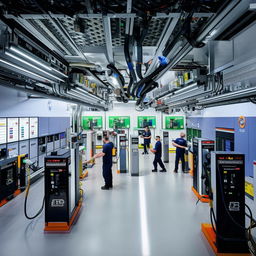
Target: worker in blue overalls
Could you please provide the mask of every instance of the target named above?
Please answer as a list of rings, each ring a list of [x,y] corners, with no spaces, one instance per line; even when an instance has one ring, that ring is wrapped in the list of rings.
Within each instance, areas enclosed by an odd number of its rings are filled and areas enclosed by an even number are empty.
[[[109,137],[105,136],[103,139],[103,143],[104,143],[103,147],[103,151],[98,153],[95,155],[94,155],[92,159],[103,157],[103,176],[105,183],[105,185],[100,188],[103,190],[108,190],[112,188],[113,187],[112,168],[112,152],[114,145],[111,141],[110,143]]]
[[[185,150],[187,147],[187,141],[185,139],[185,133],[181,132],[180,134],[180,138],[178,138],[175,140],[174,140],[172,144],[176,147],[176,152],[175,167],[174,172],[177,173],[178,171],[179,162],[181,159],[182,165],[182,170],[185,174]]]
[[[161,158],[162,156],[162,145],[160,140],[160,136],[156,136],[156,143],[154,149],[150,149],[151,152],[155,154],[155,157],[153,162],[154,168],[152,171],[153,172],[157,172],[157,164],[159,164],[162,169],[162,170],[159,171],[162,172],[166,172],[166,169],[163,163]]]
[[[144,139],[144,152],[141,154],[148,154],[148,148],[150,148],[151,137],[151,133],[148,126],[146,126],[144,131],[141,137]]]

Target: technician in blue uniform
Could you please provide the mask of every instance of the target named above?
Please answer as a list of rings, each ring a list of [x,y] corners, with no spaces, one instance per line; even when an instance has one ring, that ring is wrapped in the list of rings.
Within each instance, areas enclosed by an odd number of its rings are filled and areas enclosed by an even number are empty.
[[[146,126],[144,131],[141,137],[144,138],[144,152],[141,154],[148,154],[148,150],[146,149],[150,148],[151,137],[151,133],[148,126]]]
[[[94,156],[93,155],[93,159],[103,157],[103,177],[105,181],[105,185],[100,188],[103,190],[108,190],[112,188],[113,187],[112,174],[112,150],[114,146],[112,142],[110,142],[108,137],[107,136],[103,138],[103,143],[104,143],[103,147],[103,151],[98,153]]]
[[[155,157],[153,162],[154,168],[152,171],[153,172],[157,172],[157,164],[159,164],[162,169],[162,170],[159,171],[162,172],[166,172],[166,169],[163,163],[161,158],[162,156],[162,145],[160,140],[160,136],[156,136],[156,142],[155,147],[154,149],[150,149],[151,152],[155,154]]]
[[[183,138],[185,138],[185,133],[181,132],[180,134],[180,138],[178,138],[172,143],[176,148],[176,152],[175,167],[174,172],[176,173],[178,172],[179,160],[181,160],[182,164],[182,171],[185,172],[185,150],[187,147],[187,141]]]

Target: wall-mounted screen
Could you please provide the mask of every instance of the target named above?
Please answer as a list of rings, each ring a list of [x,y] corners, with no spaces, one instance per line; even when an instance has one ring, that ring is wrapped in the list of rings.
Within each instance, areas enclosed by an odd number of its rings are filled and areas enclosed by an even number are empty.
[[[19,137],[19,122],[18,118],[8,118],[7,133],[7,141],[8,143],[13,142],[14,142],[18,141]]]
[[[109,128],[117,129],[121,129],[130,128],[130,117],[128,116],[109,116]]]
[[[33,138],[37,138],[38,136],[38,119],[37,117],[33,118],[35,117],[31,118],[30,119],[30,136],[31,140]]]
[[[19,140],[25,140],[29,139],[29,118],[20,118],[19,121]]]
[[[87,130],[100,129],[104,126],[102,126],[103,121],[101,120],[103,120],[102,116],[83,116],[82,119],[82,123],[83,129]]]
[[[7,123],[6,118],[0,118],[0,144],[5,144],[7,141]]]
[[[156,126],[156,117],[154,116],[138,116],[137,120],[138,124],[137,127],[140,128],[145,128],[147,126],[151,128],[155,128]]]
[[[180,130],[184,129],[184,117],[182,116],[166,116],[165,119],[165,129],[176,130]]]

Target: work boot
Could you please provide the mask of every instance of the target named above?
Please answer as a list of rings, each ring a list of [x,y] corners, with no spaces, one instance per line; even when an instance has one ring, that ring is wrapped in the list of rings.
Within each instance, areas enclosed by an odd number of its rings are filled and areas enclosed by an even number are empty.
[[[162,170],[159,171],[161,172],[166,172],[166,169],[162,169]]]
[[[157,170],[153,169],[152,172],[157,172]]]
[[[102,186],[101,189],[104,190],[109,190],[111,188],[109,187],[105,185],[106,186]]]

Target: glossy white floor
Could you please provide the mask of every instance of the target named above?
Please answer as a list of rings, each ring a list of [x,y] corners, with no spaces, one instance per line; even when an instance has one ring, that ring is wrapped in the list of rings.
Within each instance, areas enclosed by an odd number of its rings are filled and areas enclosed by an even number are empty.
[[[200,203],[196,206],[196,199],[191,191],[192,179],[188,174],[173,174],[173,155],[171,155],[171,162],[167,165],[168,173],[151,173],[153,155],[141,156],[141,177],[131,177],[129,174],[114,174],[114,189],[110,191],[103,191],[99,188],[103,183],[101,175],[101,164],[99,160],[95,167],[89,170],[89,177],[82,183],[85,191],[84,205],[77,223],[69,234],[44,234],[43,230],[44,224],[44,213],[34,221],[26,220],[23,213],[24,194],[19,196],[0,209],[0,256],[7,256],[129,256],[204,256],[211,255],[209,248],[201,234],[200,223],[209,221],[209,212],[208,205]],[[31,215],[40,206],[43,195],[43,179],[32,186],[29,205]],[[112,170],[115,173],[116,167]]]

